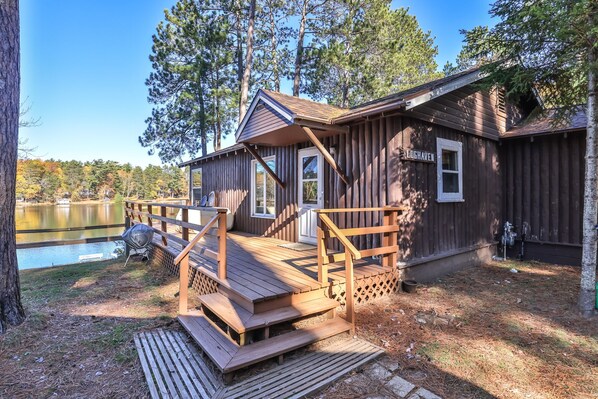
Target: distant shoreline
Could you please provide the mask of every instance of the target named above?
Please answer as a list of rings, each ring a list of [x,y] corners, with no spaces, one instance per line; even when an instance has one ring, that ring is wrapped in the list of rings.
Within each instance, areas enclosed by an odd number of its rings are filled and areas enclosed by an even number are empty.
[[[52,205],[58,206],[81,205],[90,205],[113,204],[124,204],[125,200],[118,202],[114,200],[107,201],[101,200],[86,200],[82,201],[74,201],[67,204],[58,204],[54,202],[40,202],[36,203],[24,202],[17,202],[15,207],[45,206]],[[153,201],[164,202],[185,201],[187,198],[161,198],[157,199],[153,199],[149,200],[141,199],[125,199],[132,201]]]

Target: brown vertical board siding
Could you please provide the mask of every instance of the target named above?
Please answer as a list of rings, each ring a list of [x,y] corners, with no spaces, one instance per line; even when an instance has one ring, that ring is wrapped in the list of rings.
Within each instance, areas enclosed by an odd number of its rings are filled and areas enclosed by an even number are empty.
[[[540,233],[541,209],[540,205],[541,191],[541,166],[540,162],[541,156],[541,148],[536,141],[532,143],[530,139],[531,144],[532,162],[532,181],[531,185],[532,197],[530,208],[531,214],[529,224],[530,222],[530,228],[527,239],[531,239],[533,237],[539,237]]]
[[[561,183],[559,188],[561,199],[559,206],[560,215],[559,216],[558,242],[563,242],[567,243],[570,242],[570,237],[569,233],[570,225],[569,215],[570,207],[570,197],[572,193],[569,186],[569,170],[568,168],[570,165],[568,157],[569,153],[569,147],[570,140],[563,137],[559,142],[559,180]]]
[[[514,214],[520,219],[516,222],[520,228],[525,221],[530,224],[528,240],[537,242],[581,245],[582,233],[583,172],[585,149],[585,134],[581,132],[571,132],[565,140],[562,134],[557,134],[535,137],[532,142],[529,137],[504,141],[501,148],[502,156],[509,164],[503,165],[507,172],[503,182],[504,200],[504,209],[511,210],[504,215],[507,220],[514,221]],[[527,181],[525,189],[529,191],[529,195],[524,194],[524,201],[518,201],[516,196],[509,195],[509,190],[517,174],[525,176],[523,180]]]
[[[559,144],[552,136],[550,142],[550,167],[549,171],[550,181],[550,225],[549,242],[558,242],[559,222],[559,197],[560,193],[559,186],[560,181],[559,176]]]
[[[411,206],[409,214],[402,218],[400,238],[401,259],[406,260],[436,255],[470,246],[475,243],[491,243],[502,211],[499,191],[502,184],[509,184],[507,176],[502,183],[497,169],[498,142],[413,118],[407,115],[393,115],[360,122],[350,126],[347,133],[322,139],[326,147],[335,146],[335,159],[352,181],[346,186],[328,164],[324,164],[325,204],[329,207],[363,207],[405,203]],[[250,233],[269,236],[290,241],[297,241],[297,201],[298,149],[312,146],[307,142],[281,147],[259,147],[258,151],[262,157],[276,156],[276,172],[286,185],[285,190],[276,185],[276,220],[251,217],[250,191],[252,155],[243,150],[199,162],[204,176],[204,190],[206,194],[213,190],[217,193],[218,205],[229,207],[235,215],[235,229]],[[438,137],[463,142],[463,186],[465,203],[437,203],[436,163],[401,161],[398,154],[399,147],[419,149],[436,153],[436,141]],[[380,224],[380,215],[372,213],[356,214],[337,215],[335,221],[342,227]],[[361,248],[379,244],[373,237],[354,241]]]
[[[246,140],[264,133],[288,126],[289,122],[279,113],[267,104],[263,103],[258,106],[259,108],[254,111],[251,117],[245,126],[242,134],[239,138],[240,141]]]

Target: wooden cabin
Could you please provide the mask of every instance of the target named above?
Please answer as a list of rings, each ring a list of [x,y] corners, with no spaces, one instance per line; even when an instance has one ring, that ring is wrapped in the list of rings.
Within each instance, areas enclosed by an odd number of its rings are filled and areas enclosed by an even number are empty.
[[[235,230],[293,242],[316,243],[316,221],[312,209],[379,207],[402,204],[410,210],[401,217],[398,266],[405,277],[428,280],[457,268],[480,263],[492,257],[502,225],[503,193],[500,165],[500,137],[521,120],[526,111],[520,106],[507,103],[501,91],[482,92],[474,86],[482,77],[477,69],[436,81],[350,109],[344,109],[264,90],[258,92],[236,133],[236,145],[181,164],[190,166],[191,181],[202,182],[189,190],[194,204],[201,196],[214,191],[217,205],[231,209],[235,219]],[[381,223],[374,214],[341,216],[336,220],[341,228]],[[374,237],[363,236],[355,242],[359,249],[375,245]]]
[[[329,337],[354,330],[354,305],[398,290],[402,279],[430,280],[451,271],[485,262],[494,256],[504,220],[530,224],[529,253],[540,257],[549,242],[552,252],[574,247],[581,241],[580,204],[583,169],[583,134],[568,126],[557,132],[544,122],[522,123],[541,100],[532,95],[515,102],[507,101],[502,90],[482,91],[477,84],[484,76],[476,68],[348,109],[340,108],[266,90],[258,91],[237,130],[233,146],[180,164],[190,168],[190,206],[126,202],[127,221],[150,224],[156,233],[152,258],[180,276],[180,322],[220,369],[226,374]],[[198,210],[213,217],[201,225],[192,224],[189,214]],[[200,208],[202,197],[214,192],[214,207]],[[189,306],[188,286],[194,290],[199,307]],[[183,212],[180,220],[167,217],[169,207]],[[227,232],[226,213],[234,214],[232,230]],[[340,303],[344,317],[336,312]]]

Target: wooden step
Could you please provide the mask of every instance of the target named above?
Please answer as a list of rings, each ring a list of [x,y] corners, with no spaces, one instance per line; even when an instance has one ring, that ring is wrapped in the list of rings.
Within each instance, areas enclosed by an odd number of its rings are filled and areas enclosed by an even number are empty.
[[[238,345],[224,334],[219,328],[215,326],[199,311],[190,311],[187,315],[178,315],[178,320],[185,329],[193,338],[210,358],[221,370],[226,367],[238,350]]]
[[[237,370],[297,349],[336,335],[350,331],[352,325],[343,319],[337,317],[319,324],[303,328],[249,345],[240,347],[229,363],[223,370],[225,373]]]
[[[231,372],[260,362],[297,349],[336,335],[347,332],[351,329],[351,324],[340,318],[331,319],[319,324],[310,326],[245,346],[240,347],[226,336],[221,330],[210,322],[201,312],[194,311],[184,315],[179,315],[178,320],[202,349],[223,373]]]
[[[199,296],[199,299],[203,306],[208,309],[222,320],[239,334],[249,331],[308,316],[329,311],[338,307],[339,303],[335,300],[324,297],[292,305],[255,314],[248,311],[238,304],[227,297],[218,293]]]

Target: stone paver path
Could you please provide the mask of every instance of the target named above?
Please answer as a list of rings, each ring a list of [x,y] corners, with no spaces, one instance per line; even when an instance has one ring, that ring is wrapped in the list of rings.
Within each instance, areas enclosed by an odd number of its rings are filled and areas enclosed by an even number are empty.
[[[356,394],[355,396],[370,399],[442,399],[441,397],[424,388],[417,385],[401,377],[398,373],[399,365],[386,356],[366,366],[362,371],[354,374],[342,380],[337,381],[336,384],[345,384],[350,386]],[[321,398],[326,398],[325,392],[318,396]],[[336,390],[333,384],[331,390]]]

